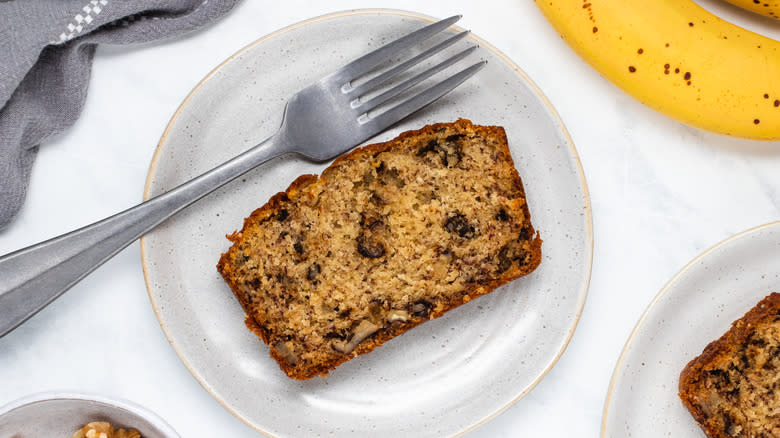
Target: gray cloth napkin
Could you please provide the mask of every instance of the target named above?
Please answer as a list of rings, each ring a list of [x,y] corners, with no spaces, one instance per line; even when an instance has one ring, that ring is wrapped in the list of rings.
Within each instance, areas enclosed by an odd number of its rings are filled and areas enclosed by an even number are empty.
[[[126,44],[144,42],[180,34],[196,29],[227,13],[238,0],[0,0],[0,230],[8,225],[22,205],[31,169],[39,145],[47,138],[64,130],[73,124],[81,111],[86,96],[93,55],[98,44]]]

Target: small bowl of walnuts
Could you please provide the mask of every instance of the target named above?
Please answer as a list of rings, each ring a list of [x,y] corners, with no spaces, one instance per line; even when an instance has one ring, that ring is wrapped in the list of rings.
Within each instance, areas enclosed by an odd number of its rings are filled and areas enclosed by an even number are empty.
[[[67,438],[181,438],[162,418],[147,409],[133,403],[99,396],[65,392],[33,394],[0,407],[0,438],[31,438],[36,437]]]

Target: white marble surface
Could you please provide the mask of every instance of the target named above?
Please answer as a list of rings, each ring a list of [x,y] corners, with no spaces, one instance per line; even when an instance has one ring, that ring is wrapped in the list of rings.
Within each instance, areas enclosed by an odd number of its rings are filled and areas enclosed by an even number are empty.
[[[491,0],[489,9],[485,2],[449,1],[290,0],[269,6],[267,2],[245,0],[229,16],[210,28],[184,38],[139,47],[100,48],[95,58],[90,91],[81,119],[65,134],[44,143],[35,164],[27,202],[16,221],[0,234],[0,254],[85,225],[140,201],[149,162],[160,135],[179,103],[203,76],[232,53],[261,36],[292,23],[329,12],[364,7],[387,7],[417,11],[439,17],[463,13],[462,25],[487,40],[518,63],[546,93],[568,127],[582,159],[592,199],[596,246],[591,288],[578,329],[560,361],[533,391],[493,420],[467,435],[472,438],[530,436],[598,436],[603,406],[615,362],[634,324],[658,290],[690,259],[726,237],[753,226],[780,219],[780,142],[762,143],[720,136],[685,126],[652,111],[614,87],[578,58],[561,40],[531,1]],[[258,434],[235,418],[198,385],[169,346],[154,315],[145,290],[138,244],[134,244],[80,283],[52,305],[0,341],[0,404],[34,392],[53,390],[85,391],[132,400],[162,415],[185,437],[231,436],[252,437]],[[780,32],[772,24],[709,0],[701,3],[725,17],[779,40]]]

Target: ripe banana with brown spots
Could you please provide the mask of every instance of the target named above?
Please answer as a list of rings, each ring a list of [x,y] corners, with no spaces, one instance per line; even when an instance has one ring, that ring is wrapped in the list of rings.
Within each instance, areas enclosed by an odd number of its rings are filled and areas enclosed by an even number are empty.
[[[726,0],[726,1],[744,9],[778,20],[780,20],[780,0]]]
[[[780,140],[780,42],[751,32],[719,18],[689,0],[535,0],[537,5],[566,42],[601,74],[629,94],[650,107],[679,121],[707,130],[728,135],[759,140]]]

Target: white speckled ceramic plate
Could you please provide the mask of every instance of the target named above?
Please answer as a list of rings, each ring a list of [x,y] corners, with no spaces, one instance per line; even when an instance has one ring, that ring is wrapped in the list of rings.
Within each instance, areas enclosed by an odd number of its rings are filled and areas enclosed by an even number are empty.
[[[732,323],[772,292],[780,292],[780,222],[775,222],[742,232],[712,247],[685,266],[659,293],[644,313],[631,335],[616,366],[605,407],[602,429],[602,437],[705,437],[677,396],[679,375],[686,364],[700,354],[707,345],[724,334]]]
[[[278,158],[218,191],[142,239],[142,256],[150,298],[171,345],[198,381],[231,412],[257,430],[272,436],[428,437],[458,435],[487,420],[528,392],[552,367],[571,338],[586,297],[592,258],[591,216],[585,182],[576,151],[553,107],[518,67],[484,41],[472,35],[469,41],[481,44],[478,56],[488,60],[487,67],[448,96],[372,140],[388,140],[402,131],[463,117],[479,123],[505,126],[513,157],[525,184],[533,220],[543,239],[543,260],[536,272],[396,338],[373,352],[342,365],[328,377],[299,382],[287,378],[269,356],[267,347],[243,326],[244,313],[216,271],[217,259],[230,246],[224,236],[242,226],[242,219],[303,173],[320,173],[325,166],[291,158]],[[259,40],[227,60],[198,85],[176,113],[163,136],[150,169],[145,196],[156,195],[224,161],[265,138],[279,126],[286,98],[307,84],[367,51],[435,20],[407,12],[369,10],[333,14],[297,24]]]
[[[100,396],[61,392],[33,394],[0,407],[0,438],[29,438],[40,437],[65,438],[70,437],[85,424],[95,421],[106,421],[117,427],[138,430],[144,438],[179,438],[178,434],[162,419],[147,409],[127,401],[115,400]]]

